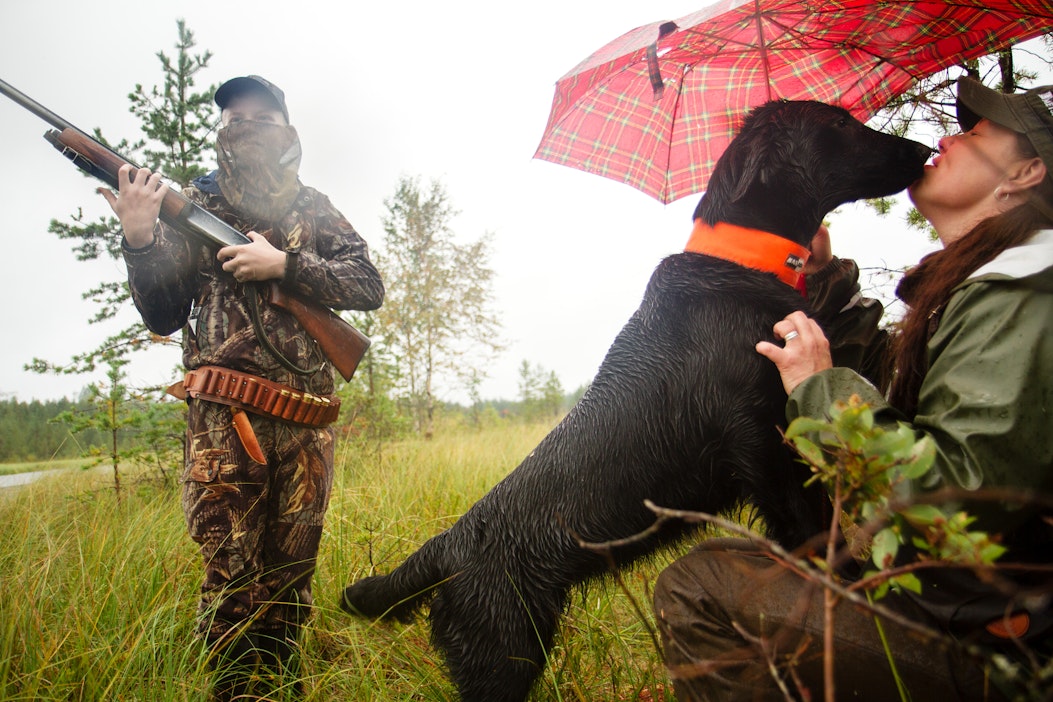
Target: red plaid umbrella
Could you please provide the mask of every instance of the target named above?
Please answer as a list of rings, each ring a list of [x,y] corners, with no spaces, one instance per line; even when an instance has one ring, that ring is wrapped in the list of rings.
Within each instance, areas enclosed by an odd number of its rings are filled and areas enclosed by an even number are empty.
[[[665,203],[703,191],[712,168],[748,109],[771,99],[812,99],[841,105],[862,121],[870,118],[893,97],[931,73],[1053,30],[1053,4],[1048,0],[962,0],[937,2],[906,0],[724,0],[674,22],[658,22],[635,29],[600,49],[559,80],[548,123],[535,157],[628,183]]]

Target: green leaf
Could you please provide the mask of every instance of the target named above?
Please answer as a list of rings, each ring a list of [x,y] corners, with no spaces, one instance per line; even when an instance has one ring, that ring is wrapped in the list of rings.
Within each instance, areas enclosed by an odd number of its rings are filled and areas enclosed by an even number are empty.
[[[920,504],[916,504],[907,507],[899,512],[916,528],[930,526],[938,521],[944,521],[947,519],[943,512],[935,505]]]
[[[875,565],[881,568],[886,568],[891,566],[898,552],[898,548],[900,544],[899,536],[889,527],[878,532],[874,537],[872,544],[872,559]]]
[[[835,429],[840,436],[847,438],[851,435],[857,435],[870,432],[873,428],[873,413],[866,404],[859,405],[853,404],[844,409],[834,421]]]
[[[809,463],[814,466],[822,466],[826,465],[826,458],[821,448],[810,440],[802,436],[799,436],[793,439],[794,446],[800,455]]]
[[[909,455],[914,443],[912,436],[905,436],[898,432],[881,432],[873,435],[867,439],[863,446],[863,453],[870,456],[886,458],[895,460],[902,456]]]
[[[866,433],[856,430],[845,432],[842,438],[848,448],[854,452],[858,453],[862,453],[863,446],[865,445],[867,438]]]
[[[917,479],[930,470],[935,460],[935,444],[929,436],[924,437],[915,444],[908,463],[901,469],[904,476],[911,480]]]
[[[990,542],[981,548],[980,553],[981,562],[988,564],[994,563],[997,560],[1006,552],[1006,548],[994,542]]]
[[[866,404],[860,404],[859,421],[863,428],[869,431],[874,429],[874,415],[872,409]]]
[[[921,582],[914,573],[904,573],[897,576],[893,579],[894,584],[901,588],[920,595],[921,593]]]
[[[798,417],[791,422],[785,433],[786,438],[791,439],[806,433],[822,433],[831,431],[831,426],[829,423],[809,417]]]

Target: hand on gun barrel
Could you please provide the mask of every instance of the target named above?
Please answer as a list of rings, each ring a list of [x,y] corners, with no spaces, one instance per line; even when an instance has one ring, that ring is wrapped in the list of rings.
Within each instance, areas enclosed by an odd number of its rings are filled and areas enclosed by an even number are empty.
[[[151,244],[154,237],[153,233],[168,186],[163,181],[160,172],[152,172],[146,168],[134,169],[131,164],[125,164],[119,168],[117,175],[118,183],[118,194],[105,187],[99,187],[96,191],[103,196],[121,221],[124,234],[129,246],[133,248],[142,248]]]

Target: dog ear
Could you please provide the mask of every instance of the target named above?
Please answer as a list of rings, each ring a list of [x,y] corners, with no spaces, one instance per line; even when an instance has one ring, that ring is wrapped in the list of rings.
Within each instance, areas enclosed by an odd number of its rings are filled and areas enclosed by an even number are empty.
[[[769,161],[768,153],[771,147],[769,143],[760,141],[751,148],[745,149],[745,157],[738,172],[734,188],[729,197],[729,202],[736,202],[742,199],[751,187],[759,183],[764,185],[770,180],[771,172],[767,165]]]
[[[774,181],[776,177],[777,165],[784,160],[776,157],[784,146],[780,144],[781,131],[778,127],[778,103],[769,103],[753,111],[744,122],[737,139],[732,142],[734,150],[729,159],[731,181],[733,185],[728,197],[728,202],[736,202],[743,198],[751,187],[758,184],[767,185]]]
[[[792,134],[787,133],[790,109],[788,101],[779,100],[767,103],[754,109],[747,115],[737,133],[717,162],[707,188],[707,195],[696,209],[696,218],[712,215],[710,208],[717,202],[723,207],[741,202],[748,197],[751,190],[759,186],[771,188],[777,183],[793,183],[795,179],[786,179],[786,166],[793,163],[797,148]],[[765,204],[776,204],[767,202],[768,198],[762,198]]]
[[[706,188],[706,194],[698,204],[693,218],[703,218],[714,214],[708,210],[716,201],[726,206],[737,202],[745,197],[749,189],[756,181],[764,160],[764,140],[756,138],[757,133],[763,129],[760,125],[762,108],[757,108],[747,116],[731,141],[715,165]]]

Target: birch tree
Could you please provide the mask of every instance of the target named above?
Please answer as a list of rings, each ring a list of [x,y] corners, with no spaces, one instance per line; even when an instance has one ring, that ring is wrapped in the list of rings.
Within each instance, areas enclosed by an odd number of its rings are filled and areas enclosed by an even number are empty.
[[[378,265],[385,279],[386,297],[384,306],[376,313],[380,321],[382,342],[392,351],[399,369],[398,388],[410,407],[417,431],[430,438],[441,394],[458,386],[467,387],[478,381],[479,371],[501,347],[498,321],[491,308],[493,271],[489,266],[491,234],[486,234],[474,241],[459,244],[451,227],[456,214],[443,184],[433,179],[427,189],[421,186],[419,178],[401,177],[392,197],[385,199],[384,249],[378,256]]]

